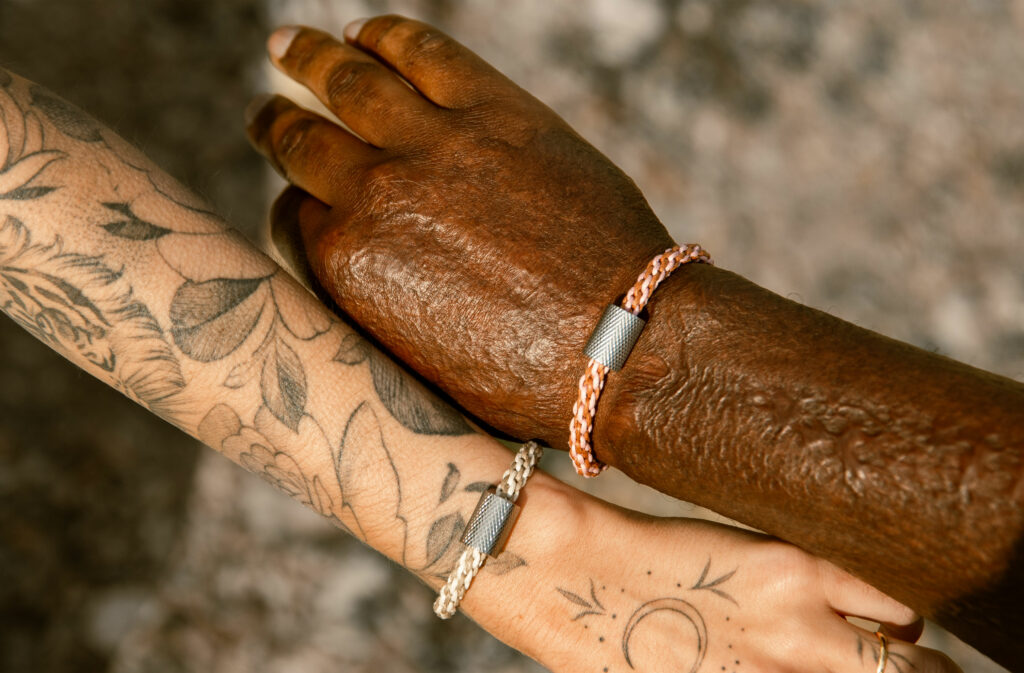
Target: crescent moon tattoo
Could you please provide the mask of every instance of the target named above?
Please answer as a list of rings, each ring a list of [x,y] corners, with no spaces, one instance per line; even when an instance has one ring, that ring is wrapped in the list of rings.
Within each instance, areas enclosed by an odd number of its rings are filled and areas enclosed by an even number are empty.
[[[625,659],[630,668],[635,670],[629,651],[630,640],[641,621],[655,612],[664,611],[670,611],[681,615],[687,619],[694,628],[697,638],[697,653],[693,664],[687,673],[696,673],[700,666],[706,653],[708,640],[706,625],[699,611],[691,604],[684,600],[676,598],[661,598],[644,603],[633,613],[625,627],[622,642],[622,648]]]

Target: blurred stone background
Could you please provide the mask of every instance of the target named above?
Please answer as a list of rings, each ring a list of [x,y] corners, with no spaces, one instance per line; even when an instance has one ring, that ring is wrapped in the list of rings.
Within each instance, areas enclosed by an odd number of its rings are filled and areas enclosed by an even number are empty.
[[[554,108],[636,179],[677,239],[703,242],[723,265],[783,294],[867,327],[1016,379],[1024,376],[1024,0],[806,2],[795,0],[519,0],[360,1],[356,0],[0,0],[0,64],[50,87],[106,121],[207,198],[257,241],[276,185],[244,140],[240,116],[250,94],[280,84],[266,66],[261,45],[271,25],[302,21],[337,31],[349,20],[385,11],[398,11],[434,22],[468,44]],[[432,616],[427,588],[234,466],[82,374],[0,318],[0,672],[344,671],[534,671],[538,668],[461,618],[443,624]],[[586,485],[621,503],[662,514],[689,515],[699,511],[611,476]],[[946,649],[971,673],[1002,670],[931,626],[925,642]],[[550,468],[564,474],[567,460],[556,454]]]

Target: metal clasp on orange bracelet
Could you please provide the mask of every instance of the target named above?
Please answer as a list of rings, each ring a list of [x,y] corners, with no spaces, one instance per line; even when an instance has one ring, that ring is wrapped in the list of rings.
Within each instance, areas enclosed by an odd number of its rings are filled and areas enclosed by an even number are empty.
[[[596,477],[606,466],[594,456],[591,438],[599,398],[609,371],[621,369],[642,332],[645,322],[639,315],[660,283],[679,266],[692,262],[713,263],[709,254],[696,243],[671,248],[653,258],[624,298],[621,308],[611,304],[605,311],[590,338],[584,351],[589,358],[588,365],[578,384],[578,398],[573,408],[573,417],[570,424],[570,456],[578,473],[585,477]]]

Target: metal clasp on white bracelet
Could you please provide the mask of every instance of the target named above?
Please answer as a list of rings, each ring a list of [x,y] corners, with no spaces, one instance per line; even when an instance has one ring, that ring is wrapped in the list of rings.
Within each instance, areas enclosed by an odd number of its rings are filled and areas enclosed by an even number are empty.
[[[460,542],[467,547],[463,552],[434,603],[434,611],[442,620],[453,616],[475,577],[488,557],[497,557],[502,551],[518,515],[519,507],[515,504],[521,490],[542,456],[543,448],[535,441],[530,441],[520,448],[511,467],[505,472],[500,483],[487,489],[482,495],[463,533]]]

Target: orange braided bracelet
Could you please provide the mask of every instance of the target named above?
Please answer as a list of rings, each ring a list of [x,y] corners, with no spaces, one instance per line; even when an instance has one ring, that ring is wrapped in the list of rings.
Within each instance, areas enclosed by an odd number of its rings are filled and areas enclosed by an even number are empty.
[[[570,455],[577,472],[584,477],[595,477],[607,466],[594,457],[591,436],[598,399],[603,389],[608,372],[621,368],[642,331],[645,321],[638,317],[659,284],[679,266],[692,262],[713,263],[709,254],[696,243],[673,247],[658,255],[651,261],[624,298],[621,308],[613,304],[608,306],[583,351],[590,357],[588,365],[578,384],[579,396],[573,407],[573,417],[570,424]]]

